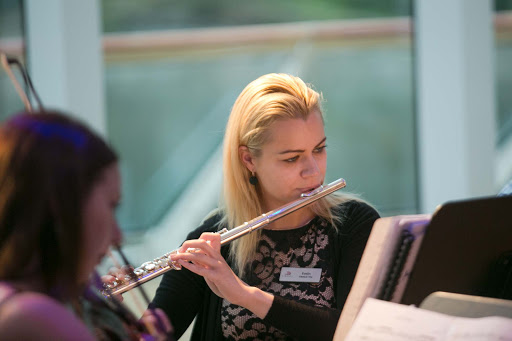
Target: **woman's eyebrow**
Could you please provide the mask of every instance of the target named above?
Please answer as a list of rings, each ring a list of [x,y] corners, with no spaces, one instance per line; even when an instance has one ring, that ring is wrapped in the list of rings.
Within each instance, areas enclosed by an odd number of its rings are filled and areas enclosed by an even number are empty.
[[[315,146],[317,147],[324,143],[326,141],[326,137],[325,137]]]
[[[285,150],[278,153],[279,154],[295,153],[301,153],[305,151],[306,150],[300,149],[293,150],[289,149],[291,150]],[[326,137],[325,137],[314,147],[317,147],[322,144],[326,141]]]

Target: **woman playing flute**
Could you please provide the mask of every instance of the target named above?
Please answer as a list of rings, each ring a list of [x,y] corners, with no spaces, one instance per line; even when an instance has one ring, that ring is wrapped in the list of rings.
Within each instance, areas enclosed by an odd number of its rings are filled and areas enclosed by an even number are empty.
[[[233,228],[262,214],[299,198],[301,194],[316,188],[324,182],[327,161],[326,140],[320,95],[299,78],[285,74],[267,74],[253,81],[241,92],[233,107],[225,130],[223,160],[223,202],[221,207],[204,220],[201,226],[189,234],[179,253],[171,256],[171,261],[183,267],[183,271],[170,271],[165,274],[152,302],[165,311],[172,322],[178,338],[196,318],[192,340],[331,340],[373,224],[379,215],[372,207],[347,195],[334,194],[323,198],[225,246],[220,247],[220,236],[214,232],[224,228]],[[185,252],[191,248],[196,252]]]

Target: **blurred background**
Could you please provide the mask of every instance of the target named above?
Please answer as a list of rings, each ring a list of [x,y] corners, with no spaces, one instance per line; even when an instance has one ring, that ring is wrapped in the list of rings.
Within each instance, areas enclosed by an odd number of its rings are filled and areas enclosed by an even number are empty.
[[[512,0],[281,0],[277,1],[203,0],[176,1],[162,0],[87,0],[0,0],[0,51],[21,59],[27,66],[45,106],[72,112],[104,135],[120,154],[124,196],[117,216],[125,233],[125,246],[133,263],[140,264],[175,248],[218,202],[221,183],[221,146],[225,123],[236,97],[249,82],[268,72],[284,72],[297,75],[323,94],[329,157],[326,183],[342,177],[347,180],[347,190],[361,195],[378,209],[382,216],[433,212],[436,206],[448,201],[495,194],[512,176]],[[0,72],[0,121],[24,108],[5,72]]]

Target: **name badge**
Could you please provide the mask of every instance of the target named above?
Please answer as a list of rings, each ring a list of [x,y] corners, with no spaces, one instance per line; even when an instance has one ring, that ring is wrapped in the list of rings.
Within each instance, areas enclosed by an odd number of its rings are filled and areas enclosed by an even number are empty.
[[[322,270],[321,268],[302,268],[282,267],[279,281],[284,282],[302,282],[319,283],[320,281]]]

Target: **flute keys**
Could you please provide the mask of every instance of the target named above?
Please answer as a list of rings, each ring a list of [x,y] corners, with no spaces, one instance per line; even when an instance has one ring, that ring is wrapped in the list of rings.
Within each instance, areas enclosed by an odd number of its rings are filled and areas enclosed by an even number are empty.
[[[154,271],[156,267],[154,263],[148,263],[144,265],[144,270],[148,272]]]
[[[113,289],[117,287],[119,283],[116,281],[112,281],[114,282],[107,283],[103,283],[104,288],[108,290],[109,290]]]
[[[181,265],[174,261],[170,260],[169,259],[167,263],[172,269],[176,270],[180,270],[182,269]]]
[[[154,262],[159,266],[157,267],[163,268],[167,266],[168,265],[167,263],[167,259],[165,258],[161,258],[159,259],[158,259]]]

